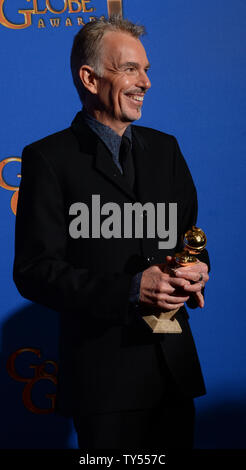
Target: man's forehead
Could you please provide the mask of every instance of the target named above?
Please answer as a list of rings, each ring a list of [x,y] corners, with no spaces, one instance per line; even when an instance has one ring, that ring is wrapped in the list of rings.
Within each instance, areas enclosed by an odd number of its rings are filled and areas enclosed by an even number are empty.
[[[114,32],[110,31],[105,34],[102,45],[103,47],[103,56],[106,60],[115,61],[118,63],[133,62],[139,62],[139,60],[144,60],[148,62],[145,49],[140,40],[134,37],[127,33],[121,32]]]

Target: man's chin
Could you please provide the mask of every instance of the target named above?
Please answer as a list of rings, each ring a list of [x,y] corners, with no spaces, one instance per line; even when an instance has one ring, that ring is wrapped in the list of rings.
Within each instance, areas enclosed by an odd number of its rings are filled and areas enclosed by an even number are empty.
[[[142,115],[142,111],[140,107],[135,113],[124,113],[122,117],[124,122],[133,122],[140,119]]]

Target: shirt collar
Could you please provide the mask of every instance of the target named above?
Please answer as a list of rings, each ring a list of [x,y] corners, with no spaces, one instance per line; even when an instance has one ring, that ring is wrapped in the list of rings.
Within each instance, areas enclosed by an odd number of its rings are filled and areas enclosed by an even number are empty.
[[[121,142],[121,137],[112,129],[108,126],[103,124],[90,115],[83,107],[82,114],[84,121],[99,137],[104,143],[112,154],[114,160],[117,162],[119,161],[119,153]],[[132,135],[131,124],[126,129],[123,135],[129,139],[132,145]]]

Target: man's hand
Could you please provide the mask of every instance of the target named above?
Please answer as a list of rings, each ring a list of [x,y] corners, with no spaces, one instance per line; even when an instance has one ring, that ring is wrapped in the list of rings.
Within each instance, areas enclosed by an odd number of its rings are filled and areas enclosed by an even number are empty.
[[[167,263],[152,266],[144,271],[143,271],[140,288],[140,302],[146,306],[158,309],[162,311],[169,311],[182,307],[192,294],[196,299],[198,306],[202,308],[204,305],[204,299],[201,292],[209,278],[208,273],[208,268],[206,264],[199,261],[195,264],[188,267],[180,267],[171,272],[168,268],[173,266],[173,258],[169,256],[166,259]]]
[[[178,308],[184,305],[184,304],[189,298],[189,293],[186,292],[184,288],[187,289],[190,284],[188,280],[171,276],[166,270],[168,265],[164,264],[152,266],[143,271],[140,288],[140,302],[146,306],[159,309],[162,311],[170,311]]]
[[[174,274],[176,279],[182,279],[190,281],[192,287],[196,286],[196,290],[191,293],[195,298],[199,307],[204,308],[204,298],[202,292],[202,290],[209,279],[208,270],[208,266],[204,263],[199,261],[193,264],[186,267],[179,267],[175,270]],[[166,256],[167,265],[172,266],[173,262],[173,258],[170,256]],[[189,293],[191,292],[189,286],[185,286],[184,289],[185,292]]]

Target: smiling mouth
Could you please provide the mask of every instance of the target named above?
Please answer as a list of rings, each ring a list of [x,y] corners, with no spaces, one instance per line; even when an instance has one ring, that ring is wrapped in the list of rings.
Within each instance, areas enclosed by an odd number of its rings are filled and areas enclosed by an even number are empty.
[[[131,94],[126,94],[126,95],[131,101],[136,103],[141,104],[143,103],[144,97],[143,95],[139,96],[141,95]]]

